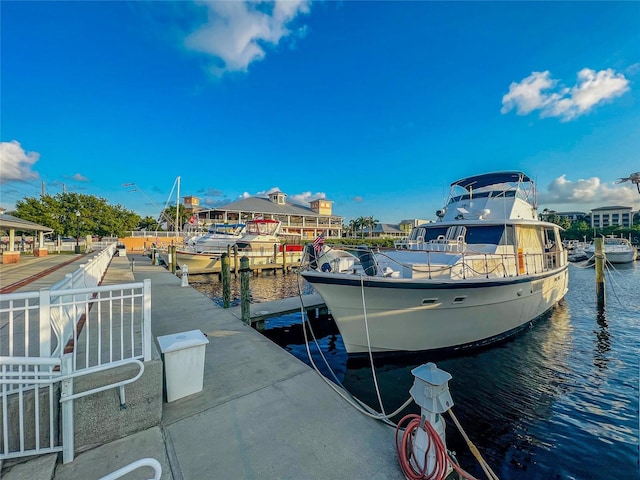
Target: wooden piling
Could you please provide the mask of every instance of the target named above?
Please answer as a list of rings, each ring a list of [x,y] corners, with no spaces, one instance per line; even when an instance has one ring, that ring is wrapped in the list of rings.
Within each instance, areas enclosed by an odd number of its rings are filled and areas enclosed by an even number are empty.
[[[233,246],[234,270],[234,277],[237,278],[238,274],[239,267],[238,248],[238,247],[235,243]]]
[[[283,248],[282,257],[283,261],[282,266],[283,264],[282,270],[284,276],[287,272],[287,268],[286,251],[286,244],[283,244]]]
[[[595,269],[597,308],[605,308],[605,287],[604,264],[606,260],[604,252],[604,241],[602,237],[594,239],[595,253]]]
[[[227,253],[223,253],[221,258],[221,262],[223,295],[223,308],[230,308],[230,300],[231,296],[230,289],[230,272],[229,257]]]
[[[171,267],[171,271],[174,275],[176,273],[177,261],[177,257],[176,246],[172,244],[169,248],[169,254],[171,257],[171,263],[172,263]]]
[[[241,295],[241,315],[242,321],[251,326],[250,309],[250,291],[249,282],[251,271],[249,267],[249,259],[247,256],[243,256],[240,260],[240,273]]]

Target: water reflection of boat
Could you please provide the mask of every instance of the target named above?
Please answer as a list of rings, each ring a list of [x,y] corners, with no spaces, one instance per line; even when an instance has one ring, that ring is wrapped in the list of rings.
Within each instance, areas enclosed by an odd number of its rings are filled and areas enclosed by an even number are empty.
[[[452,183],[448,203],[436,222],[415,227],[408,242],[393,250],[375,252],[365,248],[351,250],[348,257],[339,257],[337,261],[314,258],[312,249],[309,267],[301,274],[322,296],[336,321],[348,352],[353,354],[466,348],[491,342],[512,334],[555,305],[567,292],[568,264],[558,225],[538,220],[535,202],[536,195],[533,180],[522,172],[499,172],[465,178]]]

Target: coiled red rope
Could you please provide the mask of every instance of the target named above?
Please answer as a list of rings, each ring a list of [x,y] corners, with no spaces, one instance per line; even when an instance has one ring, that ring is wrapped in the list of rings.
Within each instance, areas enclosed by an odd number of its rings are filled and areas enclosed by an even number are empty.
[[[405,477],[409,480],[445,480],[450,466],[464,479],[473,480],[478,480],[460,468],[450,456],[440,436],[433,426],[426,420],[421,428],[426,432],[428,441],[424,456],[419,462],[414,456],[413,443],[416,431],[421,427],[421,416],[414,414],[410,414],[402,418],[398,423],[396,429],[396,450],[399,463]],[[427,459],[430,452],[434,454],[435,461],[430,471],[426,472],[428,468]],[[405,423],[404,431],[400,437],[401,431]],[[418,466],[422,464],[422,469]]]

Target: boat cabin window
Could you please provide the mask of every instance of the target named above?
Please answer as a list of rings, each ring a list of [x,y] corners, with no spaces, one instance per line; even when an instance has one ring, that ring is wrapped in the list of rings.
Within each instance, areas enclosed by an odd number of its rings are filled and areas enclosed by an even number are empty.
[[[420,227],[415,229],[414,228],[414,232],[419,229],[421,231],[420,235],[422,236],[424,241],[428,242],[432,240],[436,240],[440,235],[445,236],[447,229],[447,227],[432,227],[426,228]],[[414,238],[412,231],[411,240],[416,240],[419,238],[417,237]]]
[[[516,230],[517,236],[517,247],[523,249],[524,253],[531,252],[540,252],[544,245],[544,238],[542,237],[542,233],[538,227],[531,225],[518,225]]]
[[[474,192],[470,194],[465,194],[453,197],[450,199],[449,204],[465,200],[470,200],[479,198],[490,197],[494,198],[501,197],[516,197],[517,192],[514,190],[501,190],[499,191],[490,191]],[[522,195],[517,196],[526,200],[526,196]]]
[[[490,196],[492,192],[490,191],[486,191],[482,192],[476,192],[469,194],[465,194],[451,198],[452,199],[448,202],[450,203],[477,198],[489,197]]]
[[[467,226],[465,240],[467,244],[488,244],[495,245],[506,244],[508,241],[508,236],[505,232],[505,227],[502,225],[485,225],[481,226]]]
[[[514,241],[514,236],[513,227],[501,225],[488,225],[472,226],[466,225],[466,232],[461,230],[455,235],[460,235],[464,237],[464,241],[468,244],[487,244],[500,245],[509,244],[513,245]],[[417,240],[421,234],[424,236],[424,241],[437,240],[439,236],[446,238],[449,229],[449,233],[455,228],[441,227],[427,227],[429,228],[418,227],[413,230],[411,236],[411,240]],[[455,240],[457,237],[450,239]]]
[[[545,228],[544,234],[545,238],[545,248],[548,250],[554,250],[558,249],[560,245],[562,245],[558,229],[554,228]]]
[[[517,197],[525,199],[524,195],[516,194],[519,193],[514,190],[504,190],[506,191],[493,192],[495,193],[491,196],[494,197],[514,197],[519,196]]]

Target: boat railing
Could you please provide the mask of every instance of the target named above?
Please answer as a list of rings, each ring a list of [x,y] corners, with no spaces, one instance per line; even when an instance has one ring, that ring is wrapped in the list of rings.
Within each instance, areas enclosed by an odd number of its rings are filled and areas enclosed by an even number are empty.
[[[411,261],[405,261],[393,254],[396,250],[387,250],[373,249],[363,246],[355,247],[351,246],[331,247],[336,250],[345,250],[352,254],[352,265],[349,269],[332,267],[331,271],[373,276],[454,280],[481,278],[506,278],[539,274],[554,270],[567,263],[567,252],[563,250],[540,253],[527,252],[509,253],[493,253],[469,250],[458,252],[454,249],[459,247],[443,243],[433,243],[428,246],[439,246],[443,249],[424,249],[412,252]],[[453,252],[457,253],[452,263],[444,263],[442,253]],[[344,257],[335,261],[344,262]],[[447,259],[453,258],[447,255]]]
[[[424,244],[422,248],[426,251],[441,252],[456,253],[460,253],[464,251],[465,247],[465,243],[463,237],[460,237],[456,239],[450,240],[441,236],[438,238],[430,241]]]
[[[394,248],[399,249],[417,250],[422,249],[425,242],[423,237],[415,239],[410,239],[409,237],[405,237],[394,241]]]

